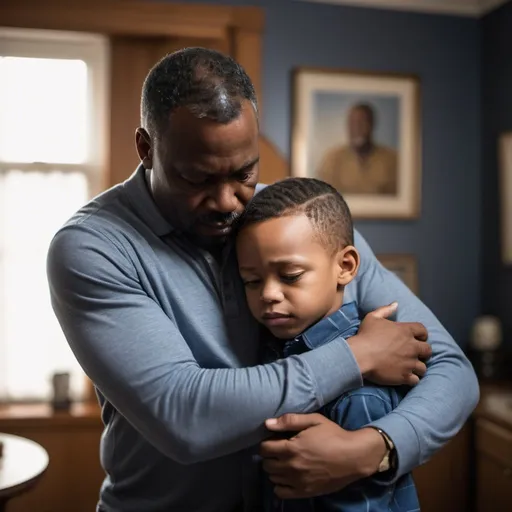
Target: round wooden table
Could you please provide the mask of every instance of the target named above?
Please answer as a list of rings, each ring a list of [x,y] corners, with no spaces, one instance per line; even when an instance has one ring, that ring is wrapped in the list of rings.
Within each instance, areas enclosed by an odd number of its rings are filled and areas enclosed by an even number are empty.
[[[0,433],[0,442],[3,443],[3,454],[0,458],[0,512],[3,512],[8,501],[15,496],[28,492],[34,486],[45,471],[49,462],[48,454],[45,449],[33,441],[22,437]]]

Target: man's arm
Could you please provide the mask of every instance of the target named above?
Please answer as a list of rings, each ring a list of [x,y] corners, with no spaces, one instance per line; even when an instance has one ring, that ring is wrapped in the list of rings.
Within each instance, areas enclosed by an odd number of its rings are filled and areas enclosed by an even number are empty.
[[[460,430],[478,403],[479,397],[479,389],[477,379],[470,363],[460,348],[429,309],[391,272],[385,269],[379,262],[362,236],[356,232],[356,246],[361,256],[361,266],[357,281],[357,301],[361,310],[366,314],[379,306],[394,301],[398,302],[397,322],[419,321],[427,328],[433,356],[427,361],[427,372],[418,385],[412,389],[394,411],[372,424],[387,433],[396,446],[399,465],[395,477],[399,477],[425,462]]]
[[[268,365],[237,369],[204,369],[199,366],[175,324],[142,289],[133,266],[123,250],[105,235],[80,224],[65,228],[57,234],[50,247],[47,268],[53,307],[70,346],[84,370],[102,393],[125,418],[150,442],[168,457],[185,464],[219,457],[255,444],[265,437],[264,420],[290,411],[312,412],[344,391],[361,386],[361,376],[357,363],[345,341],[340,339],[320,349]]]

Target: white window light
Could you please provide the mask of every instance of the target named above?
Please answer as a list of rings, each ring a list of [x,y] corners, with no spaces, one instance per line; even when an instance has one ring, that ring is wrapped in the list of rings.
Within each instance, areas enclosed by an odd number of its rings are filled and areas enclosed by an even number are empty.
[[[51,308],[45,269],[48,246],[57,229],[82,205],[102,188],[106,147],[108,41],[100,35],[9,29],[0,29],[0,400],[38,400],[51,398],[51,377],[54,372],[70,371],[73,397],[80,398],[83,394],[85,381],[81,370],[69,348]]]

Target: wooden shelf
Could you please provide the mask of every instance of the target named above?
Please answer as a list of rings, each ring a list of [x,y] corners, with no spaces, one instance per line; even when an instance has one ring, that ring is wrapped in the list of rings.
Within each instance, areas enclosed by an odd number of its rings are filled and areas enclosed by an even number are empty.
[[[101,425],[101,411],[98,404],[92,402],[90,403],[81,403],[73,404],[68,411],[55,411],[50,404],[8,404],[0,405],[0,431],[5,428],[34,427],[82,427],[90,425]]]

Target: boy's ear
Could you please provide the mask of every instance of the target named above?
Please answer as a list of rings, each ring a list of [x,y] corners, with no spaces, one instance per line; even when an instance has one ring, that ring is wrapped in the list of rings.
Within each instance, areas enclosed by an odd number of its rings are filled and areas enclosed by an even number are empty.
[[[351,282],[357,274],[360,263],[360,257],[358,251],[354,246],[350,245],[338,252],[337,257],[338,274],[337,279],[338,286],[346,286]]]

